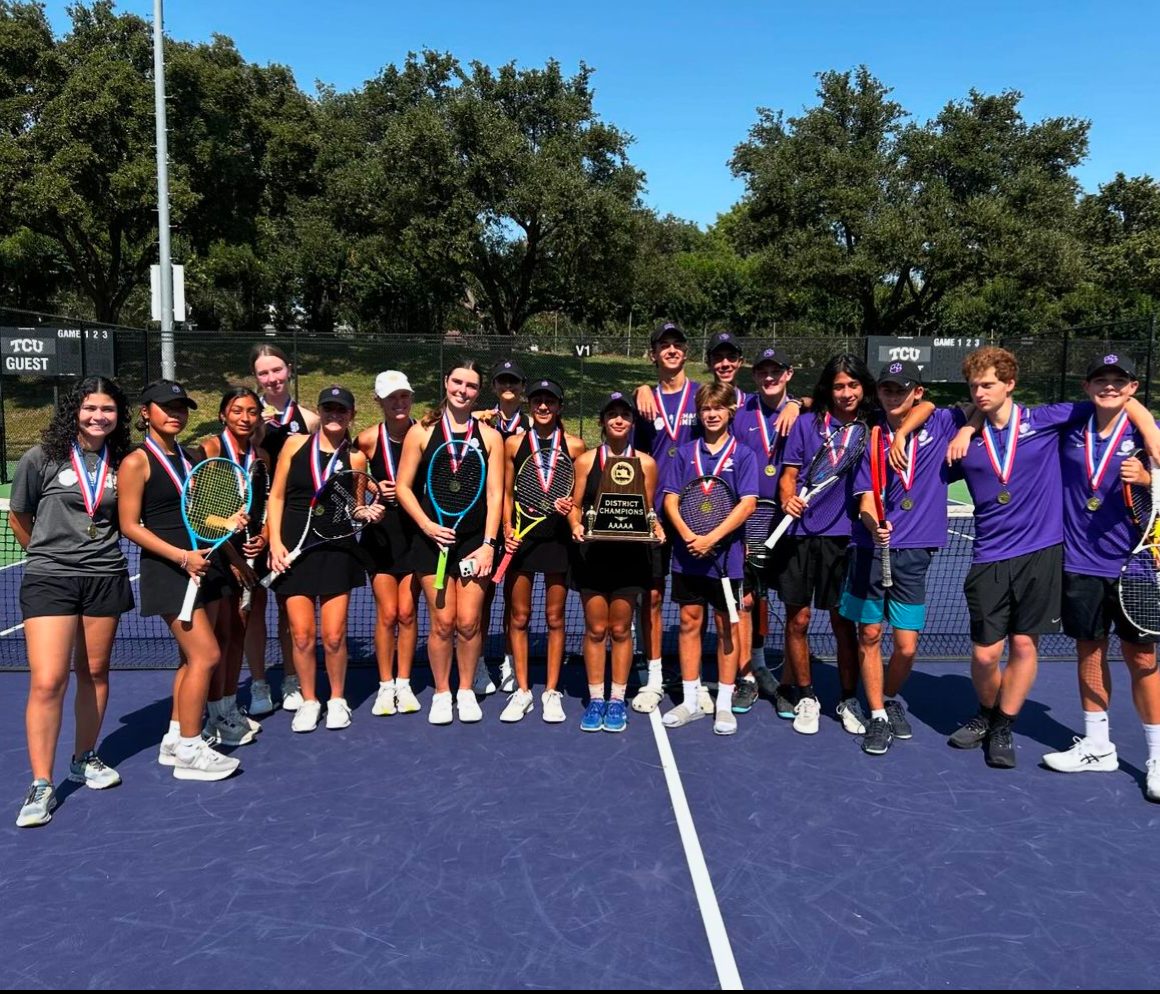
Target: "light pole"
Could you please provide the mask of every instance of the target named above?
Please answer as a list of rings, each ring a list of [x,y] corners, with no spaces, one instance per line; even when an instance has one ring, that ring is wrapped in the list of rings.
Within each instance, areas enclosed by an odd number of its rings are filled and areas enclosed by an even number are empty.
[[[169,219],[167,129],[163,43],[163,25],[162,0],[154,0],[153,36],[157,174],[158,180],[158,220],[160,287],[161,361],[163,378],[176,379],[173,325],[173,274],[171,261]]]

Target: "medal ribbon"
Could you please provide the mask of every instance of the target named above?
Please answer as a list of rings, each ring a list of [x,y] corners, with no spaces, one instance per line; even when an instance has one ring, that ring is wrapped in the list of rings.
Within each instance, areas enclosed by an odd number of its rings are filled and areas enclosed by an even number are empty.
[[[675,416],[671,422],[663,400],[663,395],[659,387],[654,387],[654,394],[657,406],[666,432],[674,444],[676,444],[685,411],[689,400],[691,385],[691,380],[686,379],[680,394],[678,409]]]
[[[144,445],[155,457],[170,478],[179,494],[182,490],[183,484],[191,469],[191,463],[186,457],[184,452],[178,445],[177,452],[183,471],[180,477],[171,459],[150,435],[146,435]]]
[[[229,432],[222,432],[221,439],[222,450],[231,461],[240,466],[248,472],[251,468],[255,457],[255,453],[252,446],[248,446],[244,458],[239,458],[236,447]]]
[[[984,423],[983,434],[983,441],[994,472],[1002,485],[1006,485],[1012,473],[1016,449],[1018,444],[1019,428],[1022,419],[1020,406],[1015,403],[1006,431],[1006,448],[1002,462],[998,459],[996,439],[989,420]]]
[[[828,449],[829,457],[832,465],[836,465],[838,461],[838,455],[833,441],[831,428],[832,420],[831,414],[827,412],[824,417],[825,439],[825,443]],[[847,444],[853,428],[853,421],[849,425],[844,426],[844,434],[841,440],[841,447],[844,449]]]
[[[496,412],[500,431],[506,435],[514,433],[519,423],[522,412],[522,408],[517,408],[510,420],[505,420],[501,410],[497,407]]]
[[[608,444],[602,443],[599,449],[598,456],[600,469],[603,470],[609,454]],[[630,443],[620,457],[635,457],[635,452],[633,446]]]
[[[387,481],[393,483],[396,481],[396,467],[393,454],[390,443],[390,439],[385,423],[380,423],[379,430],[379,445],[383,455],[383,459],[387,477]],[[415,423],[412,418],[411,423]]]
[[[453,441],[456,437],[448,414],[445,410],[441,420],[441,428],[443,436],[445,442]],[[475,418],[469,418],[463,441],[469,446],[474,433]],[[457,473],[461,460],[456,458],[451,454],[453,450],[449,449],[448,453],[453,473]]]
[[[904,491],[909,492],[913,484],[915,478],[917,454],[917,436],[911,434],[909,441],[909,445],[907,453],[907,468],[905,473],[895,473],[902,484]],[[894,433],[887,423],[884,427],[883,440],[883,464],[888,474],[890,470],[889,460],[886,456],[894,439]]]
[[[294,413],[295,403],[291,398],[281,413],[277,414],[273,420],[277,422],[280,426],[284,426],[288,425],[292,418]],[[263,404],[273,407],[276,406],[269,403],[265,397],[263,397]]]
[[[737,437],[730,437],[729,443],[724,447],[711,472],[707,475],[704,470],[701,455],[702,444],[696,444],[694,451],[694,460],[698,477],[709,476],[718,477],[722,466],[733,454],[737,445]],[[711,492],[713,484],[709,481],[700,483],[702,490],[707,495]]]
[[[756,413],[764,449],[767,456],[767,463],[772,464],[775,460],[775,450],[779,450],[783,440],[781,436],[777,435],[773,426],[766,421],[766,408],[763,402],[759,400]],[[784,399],[779,406],[771,412],[774,416],[774,423],[776,423],[776,417],[785,406],[786,401]]]
[[[1097,492],[1111,458],[1128,427],[1127,412],[1121,411],[1110,435],[1105,449],[1097,465],[1095,458],[1095,440],[1098,434],[1094,415],[1090,418],[1084,433],[1085,451],[1085,463],[1092,491]]]
[[[337,462],[349,444],[349,440],[345,439],[335,450],[331,455],[324,469],[322,465],[321,434],[316,432],[311,438],[310,447],[310,465],[313,485],[316,492],[326,483],[335,470]]]
[[[84,462],[83,453],[78,443],[74,441],[70,457],[75,472],[78,478],[85,509],[90,518],[94,519],[105,486],[110,467],[107,457],[107,446],[103,445],[97,456],[97,465],[95,473],[91,477]]]
[[[551,437],[549,463],[546,473],[543,468],[543,461],[540,457],[541,447],[545,443],[534,429],[528,432],[529,442],[534,459],[534,465],[542,490],[547,494],[554,476],[564,442],[562,428],[558,427]]]

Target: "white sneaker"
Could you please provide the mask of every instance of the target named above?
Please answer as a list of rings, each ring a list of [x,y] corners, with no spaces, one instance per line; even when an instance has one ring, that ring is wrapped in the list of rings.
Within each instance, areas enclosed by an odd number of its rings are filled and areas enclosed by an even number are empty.
[[[519,721],[533,710],[534,702],[533,693],[529,690],[517,690],[509,696],[508,702],[500,716],[501,722],[513,723]]]
[[[172,767],[176,765],[176,751],[179,740],[178,736],[166,734],[160,742],[158,757],[158,763],[163,766]]]
[[[448,725],[453,722],[452,693],[448,691],[441,693],[435,693],[432,698],[428,718],[429,723],[435,725]]]
[[[203,781],[216,781],[228,777],[240,767],[240,760],[225,756],[211,748],[207,743],[199,739],[189,754],[178,748],[173,774],[176,779]]]
[[[496,686],[492,680],[484,658],[482,655],[478,658],[472,688],[475,694],[480,697],[486,696],[496,692]]]
[[[296,710],[291,726],[292,731],[298,733],[308,733],[314,731],[318,725],[321,714],[321,705],[318,700],[304,701]]]
[[[344,698],[331,698],[328,702],[326,716],[326,726],[328,730],[340,730],[349,727],[351,723],[351,710]]]
[[[285,678],[282,688],[282,709],[288,711],[297,711],[301,706],[304,700],[301,691],[298,677],[293,675]]]
[[[1146,760],[1146,772],[1145,795],[1148,800],[1154,802],[1160,802],[1160,760],[1152,759]]]
[[[1071,773],[1090,771],[1110,772],[1118,769],[1118,757],[1114,744],[1095,746],[1087,738],[1073,737],[1073,745],[1065,751],[1044,754],[1042,761],[1048,768],[1058,772]]]
[[[251,696],[249,714],[260,716],[271,713],[275,710],[269,685],[267,681],[251,680]]]
[[[854,735],[866,735],[866,720],[861,708],[860,704],[856,698],[839,701],[836,709],[836,713],[847,733]]]
[[[736,717],[731,710],[720,710],[716,712],[713,728],[714,733],[718,735],[731,735],[736,733],[738,729],[738,722]]]
[[[715,712],[715,705],[707,687],[703,685],[699,687],[698,698],[698,705],[701,712],[706,715],[713,715]]]
[[[541,696],[543,722],[551,723],[561,723],[567,720],[563,709],[562,700],[562,693],[557,690],[545,690]]]
[[[815,734],[819,731],[820,702],[815,697],[803,697],[794,708],[793,730],[802,734]]]
[[[396,714],[396,704],[395,689],[393,681],[380,682],[378,691],[372,709],[372,716],[390,716]]]
[[[243,723],[240,716],[230,712],[220,713],[212,724],[219,744],[232,747],[250,744],[255,740],[255,735],[248,725]]]
[[[455,704],[459,714],[460,721],[466,723],[474,723],[480,721],[483,716],[474,690],[461,690],[457,691]]]
[[[396,685],[395,690],[395,699],[397,712],[403,714],[418,713],[421,709],[421,705],[410,686],[402,686]]]
[[[97,790],[110,788],[121,784],[122,779],[115,769],[106,765],[92,749],[80,756],[70,760],[70,770],[69,781],[83,783],[86,787]]]
[[[512,694],[517,690],[513,666],[509,660],[505,659],[501,664],[500,669],[499,693]]]

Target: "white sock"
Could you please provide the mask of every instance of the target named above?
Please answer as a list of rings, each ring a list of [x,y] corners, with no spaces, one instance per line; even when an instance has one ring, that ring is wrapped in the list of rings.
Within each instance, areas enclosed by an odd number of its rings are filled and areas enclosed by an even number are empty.
[[[611,689],[610,698],[613,700],[624,701],[626,694],[627,684],[620,684],[613,682],[611,685]]]
[[[165,736],[167,738],[176,738],[180,737],[180,722],[172,719],[169,723],[168,730]]]
[[[648,668],[647,687],[660,690],[663,684],[662,658],[657,658],[648,660]]]
[[[396,690],[403,689],[410,689],[410,678],[400,678],[395,679],[394,683]]]
[[[683,702],[686,709],[692,713],[696,713],[699,709],[698,699],[701,685],[699,678],[691,681],[682,681],[684,697]]]
[[[871,709],[871,720],[877,719],[888,720],[888,716],[886,710],[884,709]]]
[[[590,700],[604,700],[604,689],[603,685],[595,685],[589,684],[588,687]]]
[[[734,691],[734,685],[719,682],[716,703],[716,711],[731,711],[732,700]]]
[[[1109,731],[1109,719],[1106,711],[1088,711],[1083,711],[1085,730],[1085,739],[1094,746],[1110,746]]]
[[[380,681],[379,684],[380,691],[387,689],[393,689],[395,685],[394,680],[388,680],[384,681]]]
[[[1152,760],[1160,760],[1160,724],[1150,724],[1144,723],[1143,727],[1146,739],[1148,754],[1148,758]]]
[[[178,755],[186,759],[191,758],[196,751],[201,740],[200,736],[195,736],[190,738],[183,737],[179,737],[178,741],[177,750]]]

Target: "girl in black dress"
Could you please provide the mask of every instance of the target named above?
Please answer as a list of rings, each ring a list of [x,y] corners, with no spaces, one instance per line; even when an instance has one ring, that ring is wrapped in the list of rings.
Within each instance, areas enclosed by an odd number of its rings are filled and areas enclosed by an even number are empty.
[[[376,603],[375,649],[379,675],[379,687],[371,713],[380,716],[418,712],[421,708],[409,684],[417,638],[416,585],[407,555],[415,528],[412,519],[400,509],[396,495],[396,477],[405,437],[413,421],[411,414],[413,394],[407,377],[399,371],[389,370],[379,374],[375,382],[375,396],[382,409],[384,421],[361,431],[355,445],[368,459],[372,476],[378,481],[384,506],[383,521],[364,530],[360,544],[371,580]],[[396,647],[398,657],[397,678],[393,676]]]
[[[475,722],[483,717],[471,687],[482,648],[482,616],[485,588],[490,583],[503,500],[503,448],[499,433],[470,414],[481,387],[480,371],[474,360],[462,360],[444,378],[445,395],[441,402],[407,433],[399,466],[396,492],[400,505],[419,527],[411,547],[411,564],[421,583],[430,611],[429,657],[435,687],[428,718],[431,724],[449,724],[453,719],[450,679],[453,636],[457,636],[455,651],[459,674],[459,689],[454,700],[462,722]],[[439,524],[426,490],[426,475],[431,456],[440,445],[453,438],[464,439],[481,450],[487,468],[483,494],[455,530]],[[449,549],[445,590],[435,590],[435,577],[440,544]],[[461,575],[460,562],[474,564],[470,575]]]
[[[187,423],[189,410],[197,406],[180,384],[162,379],[149,385],[142,393],[139,427],[146,432],[144,445],[123,459],[118,481],[118,512],[122,534],[141,547],[140,615],[160,615],[176,638],[181,659],[174,681],[174,705],[169,730],[160,742],[159,763],[173,767],[175,779],[219,780],[231,775],[239,767],[239,760],[216,753],[200,735],[211,677],[221,658],[214,627],[219,601],[228,582],[222,569],[204,551],[194,550],[181,517],[181,488],[198,455],[181,447],[176,440]],[[190,576],[199,578],[201,588],[190,623],[177,620]],[[242,527],[247,519],[240,514],[235,525]]]
[[[323,543],[306,552],[292,569],[287,557],[303,533],[311,498],[332,473],[347,469],[367,471],[366,457],[351,448],[348,432],[355,413],[354,395],[341,386],[331,386],[323,390],[319,399],[321,424],[317,434],[289,437],[278,460],[269,499],[268,518],[271,569],[282,575],[271,585],[289,622],[293,656],[303,698],[292,722],[292,731],[306,733],[316,728],[322,711],[316,688],[316,602],[320,605],[322,642],[330,689],[326,720],[328,730],[349,727],[351,711],[344,697],[347,660],[346,628],[351,589],[364,585],[366,578],[357,543],[353,538]],[[367,510],[374,521],[381,517],[382,504],[376,504]]]

